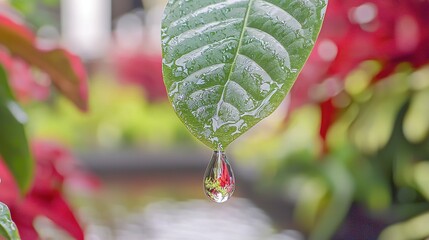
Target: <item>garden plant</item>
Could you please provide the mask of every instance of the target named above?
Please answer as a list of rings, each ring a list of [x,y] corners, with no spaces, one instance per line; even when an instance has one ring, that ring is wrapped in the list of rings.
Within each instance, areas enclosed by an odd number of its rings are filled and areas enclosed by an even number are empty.
[[[329,0],[230,0],[170,0],[165,10],[161,31],[164,81],[167,95],[162,96],[162,81],[143,84],[151,101],[168,97],[178,117],[195,137],[214,151],[203,181],[206,195],[215,202],[224,202],[231,197],[236,184],[231,165],[225,151],[232,142],[240,142],[231,151],[237,163],[257,166],[259,174],[254,187],[265,197],[279,198],[292,205],[291,212],[281,209],[294,223],[293,227],[304,233],[307,239],[315,240],[370,239],[393,240],[424,239],[428,237],[429,207],[429,44],[429,2],[420,0]],[[33,221],[38,216],[45,216],[76,239],[84,239],[84,233],[62,192],[65,179],[76,173],[72,170],[66,173],[60,170],[62,162],[72,165],[70,152],[53,142],[28,141],[25,130],[26,116],[19,103],[31,101],[47,101],[50,83],[81,110],[87,111],[87,82],[82,62],[70,52],[57,47],[47,50],[37,45],[35,35],[16,16],[0,13],[0,203],[0,236],[9,239],[39,239]],[[268,125],[256,125],[280,106],[287,113],[261,132],[248,130]],[[29,11],[34,1],[10,1],[14,7],[25,13],[29,22],[35,17]],[[151,70],[158,63],[141,61]],[[246,132],[251,132],[246,139],[238,138]],[[166,105],[151,105],[166,111]],[[174,124],[169,120],[162,120],[162,124]],[[51,123],[57,120],[53,113]],[[134,65],[126,69],[136,70]]]

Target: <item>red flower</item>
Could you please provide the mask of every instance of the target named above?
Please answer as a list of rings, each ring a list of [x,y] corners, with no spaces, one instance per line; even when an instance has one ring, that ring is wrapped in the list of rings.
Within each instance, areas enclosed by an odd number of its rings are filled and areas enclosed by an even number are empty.
[[[429,63],[429,30],[427,26],[429,22],[429,1],[415,0],[330,0],[328,6],[324,24],[321,33],[313,51],[299,78],[291,92],[291,100],[290,111],[308,102],[316,102],[321,103],[322,113],[322,120],[321,133],[323,138],[332,123],[336,108],[328,103],[331,98],[343,90],[343,80],[347,74],[365,60],[377,60],[382,66],[382,71],[374,77],[373,83],[392,73],[399,64],[406,62],[416,67]]]
[[[228,167],[227,163],[224,161],[222,161],[221,164],[222,164],[221,169],[222,169],[220,178],[218,180],[221,187],[229,187],[231,184],[231,176]]]
[[[22,239],[29,240],[35,240],[39,239],[33,224],[34,219],[38,216],[45,216],[67,232],[74,238],[78,240],[84,239],[84,234],[82,228],[78,222],[75,215],[64,197],[62,190],[66,182],[77,178],[78,180],[83,177],[87,179],[83,174],[79,172],[74,164],[74,160],[68,151],[56,144],[48,142],[38,142],[33,145],[33,153],[36,163],[35,177],[32,189],[28,193],[25,197],[21,198],[17,187],[11,175],[2,161],[0,161],[0,176],[2,180],[0,187],[0,201],[9,206],[13,219],[17,225]],[[95,181],[91,180],[92,184]]]

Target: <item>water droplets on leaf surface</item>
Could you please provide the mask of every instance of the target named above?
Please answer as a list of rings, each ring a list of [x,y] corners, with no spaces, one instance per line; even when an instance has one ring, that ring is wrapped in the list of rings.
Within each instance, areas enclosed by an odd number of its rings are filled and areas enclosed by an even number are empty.
[[[277,108],[292,86],[310,53],[321,27],[328,0],[265,0],[259,1],[237,0],[214,1],[210,0],[174,0],[167,4],[162,24],[163,74],[169,98],[179,118],[195,136],[213,150],[218,149],[219,145],[226,147],[237,138],[270,114]],[[231,167],[221,147],[213,155],[204,177],[205,194],[214,201],[219,203],[224,202],[230,198],[235,188],[235,181]]]
[[[204,177],[203,185],[204,183],[204,189],[206,196],[215,202],[220,203],[227,201],[232,195],[235,189],[235,178],[230,164],[226,156],[225,152],[221,151],[214,151],[213,155],[207,168]]]

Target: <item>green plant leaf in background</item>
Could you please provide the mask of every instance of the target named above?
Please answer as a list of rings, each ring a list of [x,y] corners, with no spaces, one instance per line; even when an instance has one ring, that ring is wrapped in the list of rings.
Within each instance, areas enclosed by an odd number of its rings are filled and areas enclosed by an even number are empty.
[[[0,202],[0,237],[3,237],[7,239],[5,240],[19,240],[20,238],[17,227],[16,226],[14,222],[12,221],[9,209],[6,205]]]
[[[26,121],[26,115],[15,101],[14,97],[7,80],[7,75],[0,64],[0,155],[13,175],[22,193],[26,192],[29,189],[33,175],[33,162],[31,157],[27,140],[23,123]]]
[[[19,11],[24,14],[28,14],[32,12],[36,7],[37,5],[37,1],[27,0],[11,0],[10,3],[13,7]]]
[[[178,116],[197,138],[213,149],[227,146],[238,137],[275,110],[289,91],[312,50],[323,20],[328,0],[171,0],[166,7],[162,24],[163,70],[165,84],[172,104]]]

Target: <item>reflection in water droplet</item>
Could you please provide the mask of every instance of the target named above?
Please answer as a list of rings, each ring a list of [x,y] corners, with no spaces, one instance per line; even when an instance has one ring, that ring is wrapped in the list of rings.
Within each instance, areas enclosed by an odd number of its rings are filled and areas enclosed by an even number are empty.
[[[235,178],[231,167],[224,152],[222,151],[214,151],[213,155],[204,175],[204,188],[206,196],[215,202],[220,203],[227,201],[232,195],[235,189]]]

